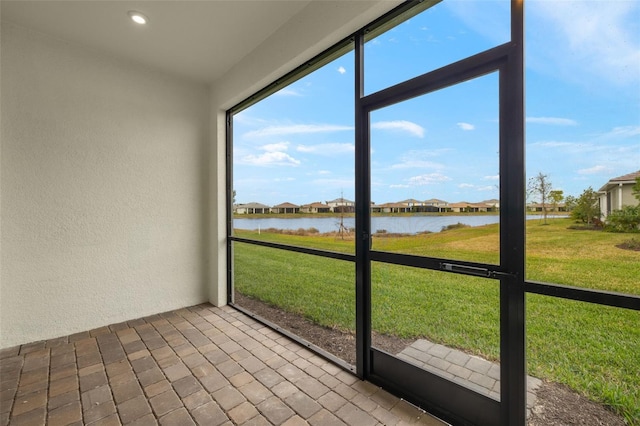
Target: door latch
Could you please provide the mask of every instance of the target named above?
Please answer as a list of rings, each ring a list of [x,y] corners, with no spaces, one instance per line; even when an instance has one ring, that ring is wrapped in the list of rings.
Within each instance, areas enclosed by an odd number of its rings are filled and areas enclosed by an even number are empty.
[[[463,265],[451,263],[441,262],[440,265],[440,270],[469,275],[481,277],[498,279],[502,278],[511,277],[515,277],[516,275],[511,273],[493,270],[486,268]]]

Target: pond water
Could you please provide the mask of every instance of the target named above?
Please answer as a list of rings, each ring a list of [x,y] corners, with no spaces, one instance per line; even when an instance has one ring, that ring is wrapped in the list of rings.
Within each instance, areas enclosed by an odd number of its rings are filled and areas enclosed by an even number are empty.
[[[472,226],[480,226],[499,222],[499,215],[457,215],[435,216],[411,215],[409,216],[377,216],[371,218],[373,232],[385,230],[389,233],[404,233],[413,234],[426,231],[439,232],[442,228],[452,224],[461,223]],[[340,224],[340,218],[336,217],[295,217],[293,218],[234,218],[233,222],[234,228],[248,230],[262,230],[270,228],[295,230],[300,229],[316,228],[322,233],[338,231]],[[355,228],[355,217],[343,218],[344,226],[349,229]],[[527,219],[538,219],[542,216],[527,216]]]

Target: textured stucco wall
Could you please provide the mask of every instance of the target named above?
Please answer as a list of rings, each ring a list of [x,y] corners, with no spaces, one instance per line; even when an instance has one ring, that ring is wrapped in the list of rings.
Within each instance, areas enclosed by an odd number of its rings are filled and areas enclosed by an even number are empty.
[[[207,259],[207,213],[209,121],[209,87],[184,81],[30,31],[3,22],[1,44],[1,179],[0,348],[50,338],[206,301],[209,294]]]

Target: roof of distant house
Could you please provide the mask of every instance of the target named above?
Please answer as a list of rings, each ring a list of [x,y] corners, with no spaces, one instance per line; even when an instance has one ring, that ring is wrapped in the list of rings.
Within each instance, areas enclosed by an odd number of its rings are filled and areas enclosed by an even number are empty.
[[[313,202],[309,204],[305,204],[301,205],[301,207],[316,208],[329,208],[329,206],[328,205],[321,202]]]
[[[397,203],[390,202],[392,203],[387,203],[379,205],[377,205],[377,207],[384,208],[407,208],[408,206],[403,202],[395,202]]]
[[[497,199],[488,199],[490,200],[485,200],[480,202],[480,203],[491,204],[498,204],[501,202]]]
[[[342,203],[353,204],[354,202],[347,199],[341,198],[337,198],[337,199],[329,201],[327,201],[327,204],[332,203]]]
[[[256,202],[249,202],[251,203],[242,204],[238,204],[237,203],[236,208],[269,208],[269,206]]]
[[[632,181],[634,180],[638,177],[640,177],[640,170],[635,172],[634,172],[621,176],[612,179],[609,181]]]
[[[600,188],[599,191],[606,191],[610,187],[622,183],[634,183],[636,178],[640,177],[640,170],[610,179],[607,183]]]

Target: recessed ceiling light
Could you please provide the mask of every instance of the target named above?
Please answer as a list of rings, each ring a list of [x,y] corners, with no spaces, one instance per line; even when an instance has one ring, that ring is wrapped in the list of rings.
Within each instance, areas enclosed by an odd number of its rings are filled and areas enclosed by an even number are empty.
[[[143,14],[139,12],[135,11],[129,11],[128,14],[132,21],[133,21],[138,24],[143,25],[148,23],[148,18]]]

